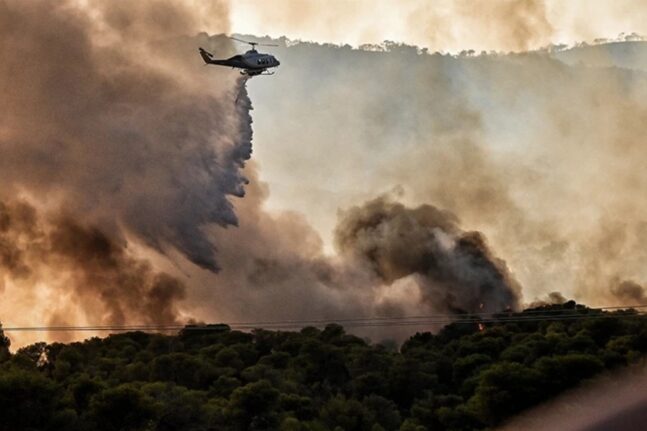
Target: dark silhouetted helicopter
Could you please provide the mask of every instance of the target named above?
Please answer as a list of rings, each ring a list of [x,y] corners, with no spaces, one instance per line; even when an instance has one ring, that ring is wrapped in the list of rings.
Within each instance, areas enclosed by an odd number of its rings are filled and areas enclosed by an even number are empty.
[[[260,53],[256,50],[256,46],[279,46],[272,44],[263,44],[256,42],[251,42],[231,37],[234,40],[245,43],[250,44],[252,48],[243,54],[239,54],[227,59],[214,59],[212,54],[200,47],[199,52],[206,64],[211,64],[224,66],[228,66],[241,69],[240,74],[249,76],[268,75],[273,75],[275,72],[269,72],[268,68],[278,67],[280,63],[275,57],[269,54]]]

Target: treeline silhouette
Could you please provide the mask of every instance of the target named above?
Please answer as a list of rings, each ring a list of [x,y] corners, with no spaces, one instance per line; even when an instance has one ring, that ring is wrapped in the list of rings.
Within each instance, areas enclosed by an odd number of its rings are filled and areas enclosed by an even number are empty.
[[[450,324],[438,333],[416,333],[397,350],[393,345],[373,344],[345,332],[343,327],[333,323],[321,329],[309,326],[297,332],[258,330],[243,333],[224,325],[192,326],[174,335],[132,332],[73,343],[38,343],[9,353],[9,340],[0,333],[0,431],[8,430],[171,430],[194,431],[210,430],[361,431],[402,430],[469,430],[491,428],[514,415],[604,371],[641,362],[647,349],[647,320],[635,310],[607,312],[588,308],[570,301],[560,305],[547,305],[522,312],[501,314],[499,322]]]

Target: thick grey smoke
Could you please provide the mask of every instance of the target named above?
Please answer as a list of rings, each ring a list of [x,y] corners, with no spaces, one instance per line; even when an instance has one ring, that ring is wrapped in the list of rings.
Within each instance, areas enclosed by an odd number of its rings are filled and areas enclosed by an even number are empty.
[[[0,166],[4,180],[0,188],[4,222],[0,243],[5,296],[18,306],[1,308],[0,317],[8,321],[42,319],[58,324],[86,323],[170,323],[194,316],[208,321],[259,318],[334,318],[427,310],[474,311],[483,303],[492,310],[518,305],[518,289],[503,262],[493,257],[480,234],[463,232],[454,217],[431,207],[411,209],[391,203],[391,217],[381,225],[405,232],[396,213],[418,215],[408,234],[420,252],[409,263],[388,255],[389,275],[383,267],[355,259],[359,253],[358,236],[340,241],[340,257],[325,255],[319,236],[299,214],[270,214],[263,207],[267,195],[252,165],[244,173],[254,180],[247,197],[236,202],[236,212],[230,198],[245,195],[243,168],[251,153],[251,105],[241,81],[227,69],[203,68],[195,51],[199,44],[226,57],[232,50],[224,37],[188,36],[197,30],[196,14],[178,1],[159,1],[133,4],[96,2],[80,7],[75,3],[3,2],[0,53],[8,59],[0,67],[0,81],[9,110],[0,121]],[[357,221],[355,208],[342,217],[339,235]],[[381,247],[395,246],[395,238],[381,238],[376,230],[374,239]],[[219,30],[226,31],[226,10],[216,8],[211,14],[222,14]],[[376,202],[365,205],[366,212],[375,209]],[[16,54],[47,52],[49,56]],[[172,258],[166,260],[146,246]],[[37,302],[38,294],[52,299]],[[363,232],[362,242],[373,234]]]
[[[200,68],[200,59],[195,53],[199,40],[179,37],[185,32],[194,32],[191,9],[177,2],[159,1],[133,4],[100,2],[91,11],[76,9],[68,2],[12,2],[5,3],[0,19],[0,54],[3,60],[0,70],[0,85],[7,110],[0,122],[0,169],[4,174],[0,192],[5,197],[21,193],[49,205],[62,206],[116,236],[132,234],[160,251],[173,246],[197,264],[212,269],[217,269],[213,246],[201,229],[207,224],[235,225],[237,220],[228,196],[242,196],[245,182],[240,170],[251,153],[251,131],[246,96],[239,105],[234,104],[239,84],[228,75]],[[224,39],[212,39],[211,47],[221,52],[230,49]],[[226,31],[227,11],[221,11],[220,30]]]
[[[509,307],[517,307],[520,293],[517,284],[502,261],[493,256],[478,233],[464,231],[454,215],[429,206],[411,209],[395,202],[396,197],[383,197],[339,213],[338,246],[335,254],[325,254],[321,238],[300,213],[267,211],[264,207],[269,196],[265,183],[259,182],[252,168],[246,198],[235,202],[241,225],[235,229],[215,229],[214,234],[220,251],[219,256],[222,271],[215,276],[205,271],[194,273],[190,283],[192,287],[184,305],[202,320],[213,319],[214,314],[224,321],[329,320],[381,316],[399,316],[434,312],[453,313],[468,311],[499,311]],[[387,337],[402,340],[411,334],[411,330],[437,330],[439,325],[423,325],[416,327],[353,329],[357,333],[379,341]]]
[[[458,215],[464,227],[482,232],[497,255],[504,258],[530,301],[553,291],[595,306],[623,304],[609,289],[620,280],[633,280],[641,285],[647,280],[645,244],[647,237],[647,206],[641,196],[647,183],[644,167],[647,160],[643,142],[647,95],[646,42],[634,41],[507,55],[461,55],[426,54],[415,47],[386,44],[378,51],[367,52],[339,46],[287,42],[274,51],[284,64],[297,64],[298,68],[284,68],[271,83],[260,83],[249,89],[255,102],[257,157],[263,161],[263,177],[273,189],[268,207],[301,210],[322,235],[326,248],[332,249],[336,209],[351,207],[400,185],[403,191],[401,202],[410,208],[429,203]],[[278,121],[300,115],[298,123]],[[287,174],[300,178],[298,184],[288,181]]]
[[[532,308],[543,307],[549,305],[560,305],[565,303],[569,300],[560,292],[554,291],[556,292],[551,292],[547,294],[544,298],[540,298],[536,300],[529,303],[527,308]]]
[[[647,305],[647,294],[643,286],[631,280],[623,280],[611,287],[611,292],[621,304],[636,305]]]
[[[185,256],[190,262],[213,271],[218,269],[215,246],[205,229],[211,226],[232,226],[238,223],[230,198],[243,196],[246,179],[241,171],[251,152],[250,102],[237,74],[203,67],[196,48],[200,45],[226,56],[234,50],[226,37],[207,39],[206,34],[195,36],[205,25],[213,32],[228,32],[228,14],[226,2],[211,2],[209,7],[192,7],[181,1],[157,0],[144,2],[0,1],[0,92],[4,109],[0,121],[0,228],[0,285],[2,292],[0,319],[9,324],[83,323],[171,323],[184,318],[178,304],[186,295],[185,281],[159,270],[150,250]]]
[[[582,67],[577,60],[581,51],[457,57],[425,54],[414,47],[390,45],[381,53],[302,43],[273,50],[284,65],[271,80],[253,80],[257,153],[275,200],[259,177],[256,164],[245,165],[251,154],[251,103],[236,73],[223,68],[203,68],[195,49],[201,45],[225,57],[234,51],[225,38],[199,34],[205,15],[179,1],[125,2],[22,2],[12,0],[0,2],[0,88],[7,111],[0,118],[0,200],[10,216],[0,238],[3,295],[0,318],[36,322],[170,322],[192,317],[206,321],[353,317],[443,311],[499,310],[520,305],[519,281],[535,297],[554,290],[612,302],[637,293],[636,289],[607,289],[619,280],[644,280],[645,205],[637,197],[647,181],[639,168],[645,159],[641,142],[647,79],[643,71],[626,69],[632,60],[603,50],[609,61],[606,67]],[[510,2],[521,25],[512,26],[520,50],[547,29],[540,3]],[[211,32],[228,32],[226,4],[218,2],[209,10]],[[405,190],[398,202],[374,198],[399,185]],[[338,222],[336,251],[330,235]],[[274,211],[282,206],[296,212]]]
[[[458,226],[456,216],[429,205],[423,205],[416,208],[407,208],[400,203],[390,202],[383,198],[379,198],[359,207],[354,207],[344,213],[335,231],[336,244],[343,256],[364,261],[387,284],[413,274],[419,276],[422,297],[432,310],[457,312],[494,311],[518,307],[520,289],[503,261],[494,257],[486,244],[484,237],[478,232],[463,232]]]

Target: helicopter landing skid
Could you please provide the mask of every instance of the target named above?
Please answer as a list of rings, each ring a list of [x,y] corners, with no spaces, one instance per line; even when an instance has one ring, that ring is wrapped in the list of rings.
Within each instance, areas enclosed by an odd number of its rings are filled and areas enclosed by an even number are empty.
[[[241,70],[240,73],[242,75],[250,77],[250,78],[256,76],[265,76],[274,75],[275,72],[271,72],[267,71],[259,73],[250,73],[245,70]]]

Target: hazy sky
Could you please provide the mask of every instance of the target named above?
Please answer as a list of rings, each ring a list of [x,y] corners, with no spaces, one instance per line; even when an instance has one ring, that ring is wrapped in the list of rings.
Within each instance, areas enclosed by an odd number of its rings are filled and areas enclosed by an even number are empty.
[[[647,33],[647,3],[640,0],[500,0],[477,1],[462,0],[237,0],[231,3],[231,25],[234,32],[249,34],[279,36],[312,41],[354,45],[392,40],[450,52],[466,49],[515,51],[537,48],[552,43],[572,43],[576,41],[591,41],[596,38],[615,38],[621,33]]]
[[[9,109],[0,119],[0,320],[24,325],[182,321],[193,318],[211,322],[259,319],[333,318],[481,309],[484,280],[499,279],[494,297],[485,298],[485,310],[519,305],[556,289],[594,305],[645,301],[647,206],[639,197],[646,188],[644,137],[647,54],[646,43],[608,45],[555,54],[464,56],[419,55],[416,50],[402,48],[380,53],[303,43],[270,48],[283,62],[276,75],[248,80],[249,99],[236,70],[204,66],[196,50],[200,45],[223,57],[246,49],[221,34],[248,33],[338,43],[377,43],[389,39],[446,51],[477,50],[526,51],[554,42],[574,42],[642,31],[646,8],[641,2],[437,1],[251,1],[149,0],[145,2],[0,0],[0,92]],[[15,52],[48,52],[47,63],[39,55],[15,56]]]

